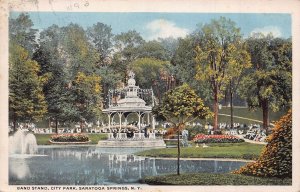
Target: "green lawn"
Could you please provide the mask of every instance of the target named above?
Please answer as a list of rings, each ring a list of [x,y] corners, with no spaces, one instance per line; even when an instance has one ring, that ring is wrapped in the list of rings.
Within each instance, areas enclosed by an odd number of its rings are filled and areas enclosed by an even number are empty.
[[[35,134],[37,140],[37,144],[40,145],[50,145],[49,140],[52,134]],[[89,137],[91,141],[92,142],[88,144],[97,144],[99,140],[103,140],[107,139],[107,134],[88,134]]]
[[[234,116],[238,116],[261,121],[263,120],[262,110],[259,109],[255,111],[252,111],[247,108],[234,108],[233,114]],[[279,120],[281,116],[285,114],[288,111],[282,111],[274,112],[270,111],[270,121],[275,121]],[[234,118],[234,122],[250,124],[251,122],[252,124],[256,122],[254,122],[250,120],[246,120],[237,118]],[[223,107],[220,111],[219,109],[219,113],[223,114],[227,114],[230,115],[230,108],[228,107]],[[219,115],[219,122],[230,122],[230,117]]]
[[[181,157],[186,158],[223,158],[246,159],[256,159],[259,155],[264,145],[254,144],[244,142],[242,143],[234,143],[212,144],[206,144],[211,147],[204,148],[200,146],[198,147],[191,147],[181,148]],[[136,155],[142,156],[157,157],[177,157],[177,148],[165,148],[161,149],[153,149],[136,153]]]
[[[292,185],[292,179],[288,178],[280,179],[282,178],[266,178],[250,176],[240,175],[228,173],[226,174],[201,173],[200,173],[182,174],[178,176],[174,174],[170,175],[154,176],[145,177],[145,178],[139,181],[142,183],[146,183],[152,185]]]
[[[262,110],[259,109],[255,111],[250,110],[247,108],[234,108],[234,112],[233,115],[236,116],[252,119],[260,121],[264,120],[263,119]],[[274,112],[270,111],[270,116],[269,114],[270,122],[277,121],[279,120],[282,115],[286,114],[287,111],[282,111]],[[258,122],[250,120],[242,119],[234,117],[233,119],[235,123],[248,124],[246,125],[253,124],[257,124]],[[230,123],[230,116],[218,115],[218,121],[221,123]],[[222,114],[230,115],[230,108],[228,107],[221,107],[223,108],[219,110],[219,113]],[[196,120],[204,124],[207,122],[211,122],[209,123],[213,124],[213,119],[209,119],[207,120]]]

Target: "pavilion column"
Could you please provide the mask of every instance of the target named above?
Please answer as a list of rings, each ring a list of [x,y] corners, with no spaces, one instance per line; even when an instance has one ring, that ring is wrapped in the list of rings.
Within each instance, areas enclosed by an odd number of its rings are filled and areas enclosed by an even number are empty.
[[[127,116],[123,116],[125,117],[125,127],[127,127]]]
[[[120,113],[122,112],[118,113],[119,117],[119,134],[121,132],[122,122],[122,113]]]
[[[155,125],[156,121],[155,123],[155,118],[153,114],[152,116],[152,129],[155,130]]]
[[[108,126],[110,133],[111,131],[111,115],[112,114],[108,113]]]
[[[151,124],[150,123],[150,113],[147,113],[147,125]]]
[[[140,134],[141,132],[141,112],[138,112],[138,123],[139,125],[138,126]]]

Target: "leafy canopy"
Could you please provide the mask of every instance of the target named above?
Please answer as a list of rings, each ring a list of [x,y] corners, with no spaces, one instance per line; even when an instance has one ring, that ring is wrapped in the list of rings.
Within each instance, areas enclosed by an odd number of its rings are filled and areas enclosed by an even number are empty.
[[[183,84],[183,85],[169,91],[165,94],[163,98],[162,103],[154,108],[154,112],[158,117],[162,117],[177,127],[186,123],[194,120],[198,118],[202,119],[207,118],[211,116],[211,112],[210,112],[208,107],[205,106],[202,99],[198,97],[194,90],[190,88],[187,84]]]
[[[48,80],[47,76],[39,76],[40,68],[37,62],[29,58],[29,53],[22,47],[12,42],[10,46],[9,69],[9,113],[14,122],[19,121],[30,121],[34,120],[37,121],[41,119],[47,111],[47,106],[43,92],[42,88],[44,83]]]

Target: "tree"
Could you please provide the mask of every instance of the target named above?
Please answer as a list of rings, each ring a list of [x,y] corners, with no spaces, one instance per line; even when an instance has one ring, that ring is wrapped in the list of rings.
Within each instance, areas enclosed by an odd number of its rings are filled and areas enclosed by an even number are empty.
[[[249,53],[248,53],[246,48],[246,44],[239,41],[238,43],[231,47],[231,51],[232,55],[228,60],[228,66],[229,84],[228,86],[230,98],[230,106],[231,128],[233,128],[233,96],[236,92],[239,86],[241,78],[245,75],[246,70],[251,67],[251,59]]]
[[[169,122],[172,124],[173,128],[177,133],[178,138],[177,141],[178,154],[177,159],[177,174],[180,175],[180,146],[179,139],[180,133],[185,127],[186,123],[191,122],[198,118],[202,119],[210,117],[210,112],[207,106],[206,108],[201,98],[197,96],[194,90],[190,88],[187,84],[183,85],[169,91],[164,95],[162,103],[154,108],[153,111],[156,116],[165,118]]]
[[[167,59],[167,60],[171,60],[174,55],[176,50],[178,46],[178,39],[176,39],[172,37],[167,37],[169,38],[159,38],[158,40],[164,49],[166,53]]]
[[[146,42],[144,40],[140,35],[140,34],[133,30],[134,31],[129,31],[125,33],[123,31],[122,33],[115,36],[114,38],[115,46],[114,44],[115,50],[115,52],[113,57],[112,66],[115,71],[121,74],[122,74],[123,82],[126,82],[127,78],[127,72],[129,63],[130,63],[139,57],[138,56],[139,47]]]
[[[106,25],[107,24],[99,23],[99,22],[88,28],[87,31],[87,36],[89,40],[94,47],[96,49],[100,56],[99,58],[99,62],[100,66],[108,64],[105,62],[108,57],[110,57],[112,50],[113,43],[112,42],[113,38],[112,29],[111,27]]]
[[[240,174],[251,175],[263,177],[278,177],[282,178],[287,177],[292,178],[292,110],[288,110],[290,111],[277,122],[275,123],[275,127],[272,134],[267,138],[268,144],[266,145],[257,161],[249,163],[239,169],[234,173]]]
[[[44,87],[44,91],[48,103],[49,117],[55,120],[57,129],[58,121],[67,122],[81,122],[81,128],[83,128],[85,121],[93,120],[97,116],[99,116],[102,107],[101,92],[102,90],[100,73],[97,67],[99,61],[100,55],[89,42],[85,32],[82,27],[75,24],[71,24],[65,27],[59,27],[54,25],[41,32],[40,39],[40,47],[34,55],[34,58],[41,63],[42,68],[41,73],[44,74],[49,74],[51,79]]]
[[[154,40],[145,43],[139,46],[138,51],[138,57],[141,58],[150,58],[157,59],[165,61],[168,60],[167,50],[164,48],[160,42]]]
[[[77,114],[78,112],[77,118],[81,123],[81,128],[83,128],[83,124],[85,120],[90,120],[94,118],[96,116],[100,116],[100,110],[102,107],[102,101],[100,96],[101,90],[101,84],[100,86],[101,77],[95,74],[91,75],[86,75],[86,74],[82,72],[78,72],[78,73],[73,83],[74,89],[73,87],[73,91],[74,95],[76,95],[75,99],[75,103],[77,110]]]
[[[221,17],[217,20],[212,20],[211,23],[203,25],[198,33],[199,41],[197,46],[195,50],[196,51],[196,55],[195,59],[197,64],[197,68],[196,79],[203,83],[209,83],[213,97],[214,102],[213,106],[214,112],[214,130],[218,129],[218,117],[219,99],[225,96],[223,92],[231,79],[229,70],[235,68],[229,66],[234,65],[242,65],[246,64],[240,59],[244,56],[244,51],[243,46],[238,46],[242,44],[240,30],[232,20]]]
[[[183,39],[179,39],[178,42],[178,46],[172,58],[171,63],[174,67],[173,68],[175,77],[179,84],[187,83],[190,86],[195,90],[197,94],[207,102],[211,100],[211,96],[209,87],[207,83],[203,83],[199,84],[199,82],[195,81],[196,72],[196,63],[195,59],[196,55],[196,52],[190,50],[194,50],[197,45],[197,38],[195,34],[191,35],[190,35]]]
[[[64,60],[65,67],[66,73],[67,89],[72,95],[69,102],[71,102],[70,108],[69,112],[76,111],[72,119],[72,121],[80,122],[81,128],[82,129],[85,121],[93,120],[96,116],[100,114],[102,106],[101,101],[102,103],[101,93],[102,89],[101,84],[101,78],[97,70],[97,63],[99,60],[99,53],[89,44],[88,39],[83,28],[75,24],[71,24],[66,27],[62,27],[62,33],[64,34],[61,48],[60,49],[60,54]]]
[[[37,29],[33,29],[33,23],[30,18],[28,14],[22,13],[15,19],[11,18],[9,20],[9,38],[12,42],[12,40],[27,51],[30,57],[31,57],[35,50],[38,46],[36,40],[36,34],[38,31]]]
[[[289,108],[291,104],[292,96],[292,55],[291,51],[292,49],[290,41],[276,38],[274,39],[271,35],[265,36],[261,34],[257,34],[247,39],[248,46],[248,50],[251,55],[252,68],[250,68],[246,75],[242,80],[239,91],[241,96],[247,100],[248,106],[252,109],[261,108],[263,112],[263,126],[266,130],[269,126],[269,110],[277,111],[280,109]]]
[[[140,87],[149,89],[152,88],[155,95],[158,99],[160,103],[162,97],[165,92],[174,87],[175,87],[175,80],[173,76],[172,75],[171,66],[169,62],[151,58],[139,58],[134,61],[130,64],[130,68],[134,71],[136,75],[136,79]]]
[[[120,75],[113,70],[112,64],[112,60],[113,44],[113,40],[114,36],[112,33],[112,28],[106,24],[100,23],[99,22],[90,27],[87,30],[87,36],[89,41],[99,55],[99,56],[96,67],[96,73],[100,75],[101,77],[101,85],[103,92],[102,96],[104,99],[104,103],[105,107],[108,107],[108,99],[107,97],[109,88],[110,89],[116,87],[117,82],[121,79]]]
[[[30,59],[29,54],[24,48],[18,45],[14,42],[11,42],[9,52],[10,53],[9,58],[9,116],[13,123],[14,129],[16,131],[16,126],[18,122],[26,122],[37,121],[41,119],[47,111],[47,106],[44,95],[42,91],[43,84],[47,81],[47,76],[39,76],[40,68],[39,64],[37,62]]]
[[[139,58],[141,59],[137,59],[130,64],[130,68],[135,72],[137,81],[139,86],[145,89],[145,88],[149,89],[152,88],[155,95],[159,100],[160,101],[163,94],[168,90],[175,86],[175,82],[172,82],[172,77],[170,69],[171,64],[167,61],[162,61],[157,59],[151,58]]]

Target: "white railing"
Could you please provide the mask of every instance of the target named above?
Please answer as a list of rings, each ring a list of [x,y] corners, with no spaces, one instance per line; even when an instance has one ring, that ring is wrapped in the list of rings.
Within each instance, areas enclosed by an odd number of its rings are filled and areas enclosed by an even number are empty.
[[[155,133],[149,133],[149,139],[155,139],[156,137],[155,138]]]
[[[155,133],[150,133],[149,132],[148,137],[147,136],[146,138],[144,133],[134,133],[132,138],[128,138],[127,135],[127,133],[108,133],[108,140],[137,140],[152,139],[156,139]]]
[[[133,139],[145,139],[144,133],[134,133]]]

